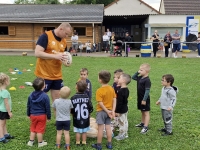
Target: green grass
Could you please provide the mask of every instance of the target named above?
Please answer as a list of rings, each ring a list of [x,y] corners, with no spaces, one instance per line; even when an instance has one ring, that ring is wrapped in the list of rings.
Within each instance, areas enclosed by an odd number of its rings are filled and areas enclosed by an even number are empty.
[[[199,90],[200,88],[199,59],[192,59],[154,58],[112,58],[106,57],[102,58],[84,57],[73,57],[73,64],[67,68],[63,66],[64,84],[70,87],[72,91],[71,97],[75,92],[75,84],[79,76],[79,72],[80,68],[85,67],[89,69],[89,79],[91,80],[93,88],[93,104],[95,107],[95,90],[100,87],[97,79],[99,70],[109,70],[113,74],[114,70],[119,68],[123,69],[125,73],[132,75],[136,72],[141,64],[146,62],[151,65],[150,77],[152,84],[150,95],[151,97],[151,116],[149,128],[150,128],[149,132],[145,135],[140,134],[140,129],[133,127],[140,122],[141,115],[136,106],[136,82],[132,80],[132,81],[129,85],[130,94],[129,99],[129,112],[128,116],[129,126],[129,136],[126,140],[120,141],[113,140],[114,150],[147,150],[145,149],[154,150],[181,150],[200,149],[200,143],[199,108],[200,104],[199,97],[200,97]],[[25,90],[18,87],[28,81],[32,82],[35,77],[33,72],[35,67],[36,58],[29,56],[0,56],[0,72],[3,72],[7,74],[12,78],[19,78],[11,83],[9,87],[13,86],[18,89],[15,91],[10,91],[12,97],[13,107],[13,118],[7,122],[8,131],[17,138],[6,144],[0,144],[0,149],[5,150],[16,150],[37,149],[37,143],[31,148],[26,145],[29,139],[29,121],[26,116],[26,108],[27,98],[32,91],[32,87],[26,86]],[[161,76],[168,73],[174,75],[175,79],[174,85],[178,86],[179,90],[177,102],[174,111],[173,131],[174,135],[172,136],[162,137],[160,133],[156,130],[163,126],[160,109],[155,103],[158,99],[160,95],[162,86],[161,85]],[[48,150],[54,149],[56,130],[54,125],[55,121],[54,116],[52,119],[47,125],[46,132],[43,138],[48,142],[48,146],[40,149]],[[91,150],[91,145],[96,142],[96,139],[88,138],[88,145],[84,147],[76,147],[75,142],[75,135],[71,127],[70,135],[71,139],[71,146],[72,150],[79,149]],[[25,72],[20,75],[17,74],[13,75],[8,72],[9,68],[18,68],[21,72],[24,68],[31,69],[31,72]],[[106,149],[105,144],[107,139],[103,138],[103,149]],[[91,115],[95,118],[95,110]],[[29,66],[32,62],[35,66]],[[113,80],[109,82],[112,84]]]

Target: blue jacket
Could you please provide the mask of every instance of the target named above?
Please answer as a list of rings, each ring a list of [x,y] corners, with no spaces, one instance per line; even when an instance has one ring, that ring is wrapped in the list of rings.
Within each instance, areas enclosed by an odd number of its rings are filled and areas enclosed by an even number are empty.
[[[33,115],[35,116],[39,115],[43,115],[45,114],[47,115],[47,119],[50,120],[51,118],[50,101],[48,96],[45,92],[41,91],[36,91],[32,92],[28,98],[27,107],[27,116]]]

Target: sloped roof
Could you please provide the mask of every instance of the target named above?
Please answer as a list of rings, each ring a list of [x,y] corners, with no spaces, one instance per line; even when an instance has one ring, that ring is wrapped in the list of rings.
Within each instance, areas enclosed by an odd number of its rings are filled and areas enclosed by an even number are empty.
[[[163,0],[164,4],[165,14],[172,15],[200,15],[200,0]]]
[[[148,15],[153,14],[153,15],[157,14],[161,14],[160,12],[143,1],[141,0],[115,0],[104,8],[105,9],[104,14],[106,16],[119,16],[128,15],[126,16],[133,15]]]
[[[83,5],[85,4],[77,5],[58,5],[54,4],[50,5],[23,5],[7,4],[4,4],[0,5],[0,22],[16,22],[43,23],[69,22],[71,23],[75,22],[77,23],[82,22],[101,23],[103,20],[103,14],[104,6],[103,4],[99,4]]]

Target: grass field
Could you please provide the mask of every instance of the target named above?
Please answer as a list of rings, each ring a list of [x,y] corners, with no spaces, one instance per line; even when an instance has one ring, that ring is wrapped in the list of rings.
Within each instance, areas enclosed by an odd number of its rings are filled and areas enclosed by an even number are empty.
[[[89,71],[89,78],[92,83],[93,89],[93,104],[95,107],[95,90],[100,87],[97,79],[99,70],[107,70],[111,72],[113,77],[113,71],[120,68],[132,76],[138,69],[141,64],[146,62],[151,65],[150,77],[152,84],[150,95],[151,97],[151,116],[149,128],[149,132],[145,135],[140,134],[140,129],[133,127],[140,122],[140,111],[137,110],[136,103],[136,83],[133,79],[129,85],[130,96],[129,97],[129,112],[128,116],[129,126],[129,138],[122,141],[117,141],[113,139],[114,150],[196,150],[200,149],[200,128],[199,124],[200,120],[199,116],[200,112],[199,105],[200,107],[200,100],[199,102],[200,94],[199,90],[200,88],[199,59],[194,59],[152,58],[110,58],[106,57],[102,58],[86,57],[73,57],[73,64],[67,68],[63,66],[64,84],[70,87],[72,91],[71,96],[75,93],[75,84],[79,76],[79,72],[80,68],[87,67]],[[7,144],[0,144],[0,150],[18,150],[37,149],[37,143],[32,147],[25,146],[29,139],[29,121],[26,116],[26,108],[27,98],[34,88],[23,84],[28,81],[32,82],[35,78],[34,73],[36,58],[29,56],[24,57],[22,56],[0,56],[0,72],[3,72],[7,74],[12,78],[17,78],[17,80],[12,81],[9,87],[13,86],[17,88],[17,91],[10,91],[12,97],[13,107],[13,118],[7,122],[8,131],[13,135],[17,137]],[[174,85],[178,86],[179,90],[178,97],[174,112],[173,130],[174,134],[173,136],[162,137],[160,133],[156,130],[164,126],[163,125],[160,108],[154,104],[158,99],[160,95],[162,86],[161,85],[161,76],[168,73],[173,74],[175,78],[175,82]],[[56,148],[54,146],[55,142],[56,130],[54,125],[55,121],[55,117],[52,116],[52,120],[47,125],[46,132],[43,138],[48,142],[48,146],[39,149],[49,150]],[[71,150],[91,150],[91,144],[96,143],[96,139],[88,138],[87,142],[88,145],[84,147],[76,147],[75,142],[75,135],[71,127],[70,135],[71,139]],[[23,72],[21,75],[17,74],[13,75],[9,73],[9,68],[18,68],[21,72],[24,68],[31,69],[31,72]],[[103,149],[106,149],[105,144],[107,139],[103,139]],[[25,85],[25,89],[19,89],[20,85]],[[95,118],[95,110],[91,115]],[[112,79],[109,84],[113,84],[113,78]],[[34,66],[30,66],[30,64],[34,64]]]

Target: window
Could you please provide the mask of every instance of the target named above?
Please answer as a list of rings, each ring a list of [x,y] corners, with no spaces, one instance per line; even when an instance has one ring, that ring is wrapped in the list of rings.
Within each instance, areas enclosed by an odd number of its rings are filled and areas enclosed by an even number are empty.
[[[47,31],[55,29],[55,27],[43,27],[43,31]]]
[[[0,26],[0,35],[8,35],[8,26]]]
[[[86,28],[84,27],[74,27],[74,31],[75,29],[78,34],[78,36],[86,36]]]

